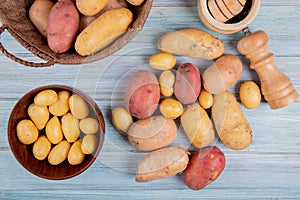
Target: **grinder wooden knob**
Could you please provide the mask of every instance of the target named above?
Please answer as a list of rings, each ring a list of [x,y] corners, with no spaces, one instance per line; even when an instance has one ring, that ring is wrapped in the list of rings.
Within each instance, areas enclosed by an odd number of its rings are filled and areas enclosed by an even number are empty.
[[[246,55],[247,58],[250,59],[250,68],[255,70],[260,78],[262,94],[272,109],[278,109],[286,106],[296,101],[299,96],[294,87],[289,77],[288,77],[280,71],[274,62],[275,55],[269,52],[267,44],[268,40],[267,34],[263,31],[258,31],[248,35],[238,42],[238,49],[241,54]]]

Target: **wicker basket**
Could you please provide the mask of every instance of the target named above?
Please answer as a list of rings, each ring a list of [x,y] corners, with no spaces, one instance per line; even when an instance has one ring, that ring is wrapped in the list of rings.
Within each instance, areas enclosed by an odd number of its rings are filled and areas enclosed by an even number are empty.
[[[0,21],[2,22],[2,26],[0,29],[0,35],[6,30],[23,46],[28,50],[37,56],[46,61],[46,62],[39,63],[29,62],[19,58],[8,52],[0,42],[0,49],[4,55],[21,64],[33,67],[43,67],[50,66],[56,63],[65,64],[80,64],[92,62],[106,57],[114,53],[131,41],[142,28],[145,23],[151,8],[153,0],[147,0],[140,6],[130,8],[134,15],[134,20],[128,31],[116,40],[113,44],[102,50],[92,55],[84,57],[76,53],[74,49],[72,49],[65,53],[61,54],[56,54],[49,49],[46,39],[41,35],[31,22],[28,16],[28,11],[30,6],[34,0],[0,0]]]

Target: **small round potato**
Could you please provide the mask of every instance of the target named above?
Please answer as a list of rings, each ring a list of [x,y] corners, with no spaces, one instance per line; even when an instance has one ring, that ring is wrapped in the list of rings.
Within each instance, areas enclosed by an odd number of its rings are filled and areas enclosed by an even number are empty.
[[[17,129],[16,127],[17,132],[17,136],[21,143],[26,144],[26,145],[34,143],[38,138],[39,132],[38,134],[38,130],[32,121],[27,119],[24,119],[17,124]]]
[[[86,119],[82,119],[79,124],[80,129],[83,133],[88,134],[93,134],[97,133],[97,132],[99,129],[99,122],[94,118],[84,118]]]
[[[50,114],[49,113],[47,106],[40,106],[33,103],[28,107],[28,109],[27,111],[30,118],[34,123],[38,130],[42,130],[46,125],[49,119]]]
[[[175,75],[169,70],[167,70],[162,72],[159,78],[160,89],[161,95],[168,97],[172,96],[173,94],[173,88],[175,81]]]
[[[37,105],[44,106],[48,106],[56,102],[58,98],[57,93],[53,90],[49,89],[45,89],[47,90],[44,90],[40,92],[36,95],[34,99],[34,103]]]
[[[94,135],[85,135],[82,141],[81,148],[82,152],[85,154],[91,154],[96,150],[97,146],[97,142],[98,140],[96,136]]]
[[[66,91],[60,91],[58,94],[58,99],[66,103],[69,103],[69,97],[71,96],[70,92]]]
[[[65,140],[64,140],[52,148],[48,156],[48,162],[52,165],[58,165],[62,163],[67,158],[68,154],[69,151],[71,146],[70,143]]]
[[[183,108],[182,104],[178,101],[174,99],[163,99],[160,104],[160,111],[164,117],[171,119],[175,119],[179,117],[183,112]]]
[[[68,154],[68,162],[72,165],[78,165],[82,163],[85,157],[85,154],[82,152],[81,147],[82,142],[81,140],[77,140],[71,147]]]
[[[34,157],[39,160],[44,160],[48,155],[51,149],[51,144],[47,137],[45,135],[41,135],[36,141],[33,146],[33,149],[32,149]]]
[[[253,109],[259,106],[259,105],[261,101],[261,94],[260,90],[258,86],[255,82],[251,81],[247,81],[243,83],[242,84],[240,88],[240,99],[242,104],[248,109]]]
[[[151,56],[150,55],[149,61],[149,65],[153,68],[159,70],[167,70],[171,69],[175,66],[176,62],[176,57],[170,54],[166,53],[157,53],[159,54],[155,54]]]
[[[121,134],[126,135],[127,135],[127,131],[129,127],[130,127],[133,122],[132,117],[127,111],[125,108],[121,107],[116,107],[112,112],[112,122],[114,126]]]
[[[202,89],[198,98],[199,103],[204,109],[208,109],[212,107],[213,103],[213,98],[212,94],[211,94],[205,90],[203,88],[203,91]]]
[[[76,95],[72,95],[69,99],[69,104],[71,112],[75,118],[79,119],[83,119],[87,117],[89,113],[89,108],[86,102],[83,98],[78,95],[74,94]]]

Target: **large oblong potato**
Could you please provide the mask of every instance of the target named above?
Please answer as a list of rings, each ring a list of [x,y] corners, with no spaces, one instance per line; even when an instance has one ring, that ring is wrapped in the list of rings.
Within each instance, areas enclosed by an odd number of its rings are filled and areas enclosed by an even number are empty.
[[[215,135],[215,134],[212,123],[209,117],[206,112],[197,102],[186,107],[182,115],[181,116],[181,126],[182,124],[184,130],[193,146],[197,148],[201,148],[205,147],[209,145],[213,142]]]
[[[127,111],[132,115],[140,119],[144,119],[149,117],[153,114],[157,107],[159,102],[160,96],[160,88],[158,80],[154,73],[146,70],[141,70],[134,73],[129,82],[126,89],[125,98],[125,103]]]
[[[158,49],[164,52],[172,54],[176,54],[186,56],[193,58],[199,58],[209,60],[217,58],[224,53],[224,42],[214,37],[210,34],[204,31],[197,29],[191,28],[183,29],[176,31],[169,32],[163,35],[160,39],[158,43]]]
[[[226,146],[234,150],[242,150],[247,148],[252,142],[252,130],[239,105],[234,96],[230,92],[226,91],[225,92],[218,94],[214,96],[214,103],[212,107],[212,116],[216,130],[222,143]]]
[[[112,9],[107,11],[96,19],[83,30],[78,36],[75,43],[75,49],[77,53],[83,56],[86,56],[101,50],[109,45],[116,40],[119,36],[127,31],[133,19],[133,14],[129,9],[125,8],[118,8]]]
[[[79,13],[76,8],[73,2],[69,0],[61,0],[56,3],[52,8],[48,20],[47,35],[48,45],[51,50],[56,53],[64,53],[70,49],[77,34],[79,26]]]
[[[181,147],[175,146],[164,148],[154,151],[150,153],[141,160],[138,165],[136,173],[136,182],[146,182],[159,179],[165,178],[170,176],[174,176],[179,173],[183,172],[187,166],[189,161],[188,152]]]
[[[140,120],[132,124],[128,130],[127,135],[129,140],[131,144],[139,150],[144,151],[150,151],[158,149],[164,147],[168,145],[175,139],[177,131],[177,127],[174,120],[165,118],[161,115],[157,115],[159,116],[154,116],[147,119]]]

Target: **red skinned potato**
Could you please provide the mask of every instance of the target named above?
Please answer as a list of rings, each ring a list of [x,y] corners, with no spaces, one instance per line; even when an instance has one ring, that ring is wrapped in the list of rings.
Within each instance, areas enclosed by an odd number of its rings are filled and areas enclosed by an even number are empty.
[[[130,80],[127,87],[125,95],[125,103],[127,111],[132,115],[140,119],[144,119],[149,117],[153,114],[157,107],[159,102],[160,96],[160,89],[158,80],[156,76],[152,72],[144,70],[140,70],[135,73]]]
[[[79,25],[79,14],[73,2],[69,0],[61,0],[56,3],[51,10],[48,20],[48,31],[47,35],[48,45],[51,50],[56,53],[63,53],[69,50],[72,45],[78,31]]]
[[[186,104],[190,104],[195,102],[200,93],[201,88],[201,84],[200,73],[197,67],[191,63],[186,63],[181,65],[178,69],[176,74],[176,78],[174,86],[174,93],[176,97],[181,103]]]
[[[199,190],[203,188],[212,182],[217,179],[224,169],[225,168],[226,160],[224,153],[217,147],[215,146],[210,146],[200,150],[196,153],[193,155],[187,168],[184,173],[184,183],[190,188],[194,190]]]

